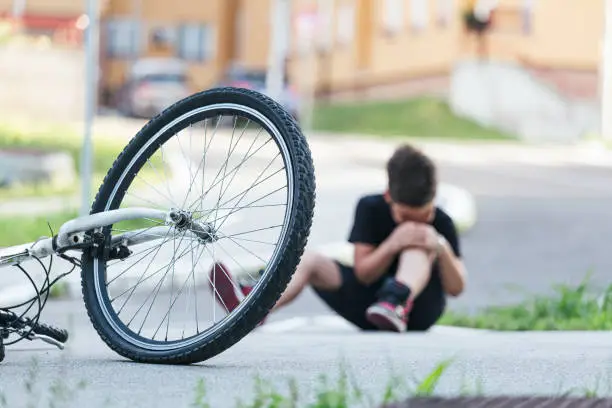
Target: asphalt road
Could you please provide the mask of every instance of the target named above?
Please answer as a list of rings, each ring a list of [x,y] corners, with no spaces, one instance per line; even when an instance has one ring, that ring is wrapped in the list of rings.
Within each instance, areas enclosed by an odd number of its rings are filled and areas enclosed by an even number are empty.
[[[591,270],[593,286],[604,287],[612,283],[610,271],[612,264],[607,245],[612,239],[612,190],[610,186],[612,170],[585,166],[559,167],[514,165],[502,165],[472,169],[468,168],[444,167],[442,174],[447,180],[458,183],[469,189],[477,198],[479,216],[478,225],[464,237],[465,258],[470,271],[468,290],[456,303],[463,306],[482,306],[487,304],[514,302],[526,296],[521,291],[536,293],[549,292],[553,284],[578,284]]]

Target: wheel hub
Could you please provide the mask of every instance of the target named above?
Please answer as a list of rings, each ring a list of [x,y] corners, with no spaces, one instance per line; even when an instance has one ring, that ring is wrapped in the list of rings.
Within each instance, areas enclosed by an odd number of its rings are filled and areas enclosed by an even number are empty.
[[[173,210],[170,214],[170,218],[179,232],[188,230],[197,236],[199,241],[202,243],[211,243],[217,241],[218,237],[215,229],[212,223],[198,221],[194,220],[191,213],[181,210]]]

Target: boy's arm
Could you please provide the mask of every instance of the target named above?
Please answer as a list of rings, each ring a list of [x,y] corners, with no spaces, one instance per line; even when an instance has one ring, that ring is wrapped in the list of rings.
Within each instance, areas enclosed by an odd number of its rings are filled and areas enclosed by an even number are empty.
[[[354,243],[354,270],[357,278],[363,285],[368,285],[377,280],[384,274],[391,264],[397,254],[388,240],[387,240],[377,247],[368,244],[358,243]]]
[[[449,217],[448,224],[441,235],[438,257],[441,279],[445,292],[452,296],[458,296],[463,292],[465,285],[467,271],[461,257],[459,238],[453,221]]]
[[[441,250],[439,254],[439,262],[442,282],[445,292],[452,296],[458,296],[463,292],[465,285],[466,269],[464,264],[460,258],[456,257],[452,249],[445,239],[444,242],[441,246]]]
[[[357,278],[361,283],[367,285],[375,281],[383,275],[387,268],[391,265],[395,254],[391,244],[386,240],[381,243],[377,238],[375,228],[376,221],[375,216],[375,210],[372,206],[371,202],[365,196],[357,204],[355,212],[353,225],[348,241],[354,244],[354,271]]]

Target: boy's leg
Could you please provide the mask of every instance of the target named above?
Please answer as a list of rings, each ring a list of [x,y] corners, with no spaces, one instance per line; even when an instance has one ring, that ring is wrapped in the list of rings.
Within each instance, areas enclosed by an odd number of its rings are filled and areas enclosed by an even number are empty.
[[[379,300],[367,309],[367,320],[380,329],[402,332],[406,330],[407,324],[407,317],[413,301],[423,290],[430,279],[433,260],[433,256],[421,249],[409,249],[401,253],[395,278],[387,280],[379,292]]]
[[[410,288],[410,294],[409,299],[412,300],[420,294],[426,286],[431,276],[431,269],[434,258],[432,255],[421,249],[412,249],[401,252],[399,265],[395,276],[396,280]]]
[[[308,284],[317,289],[328,291],[334,291],[339,289],[342,284],[342,277],[341,272],[336,262],[322,255],[314,253],[306,253],[303,257],[286,289],[277,302],[271,311],[274,311],[294,300],[304,289]]]
[[[332,260],[319,254],[306,252],[303,256],[295,272],[286,289],[271,311],[274,311],[294,300],[303,290],[307,285],[311,285],[315,288],[330,291],[337,290],[342,284],[342,278],[340,270],[337,264]],[[230,312],[236,308],[240,302],[235,290],[239,289],[245,297],[252,289],[252,287],[241,287],[235,282],[227,268],[220,264],[215,264],[211,270],[209,278],[210,280],[209,284],[217,300],[223,308]]]

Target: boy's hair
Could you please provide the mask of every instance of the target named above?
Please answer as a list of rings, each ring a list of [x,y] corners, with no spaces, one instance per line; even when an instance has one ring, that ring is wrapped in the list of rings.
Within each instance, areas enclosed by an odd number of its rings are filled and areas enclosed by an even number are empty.
[[[394,153],[387,163],[388,187],[391,198],[394,202],[406,205],[412,207],[421,207],[427,204],[433,200],[436,194],[437,180],[436,168],[432,160],[419,150],[406,144],[399,147]]]

